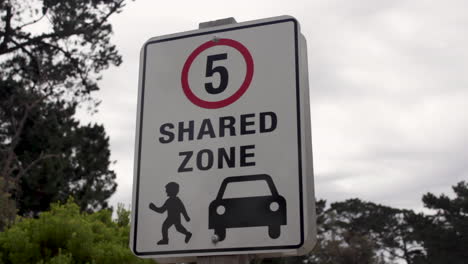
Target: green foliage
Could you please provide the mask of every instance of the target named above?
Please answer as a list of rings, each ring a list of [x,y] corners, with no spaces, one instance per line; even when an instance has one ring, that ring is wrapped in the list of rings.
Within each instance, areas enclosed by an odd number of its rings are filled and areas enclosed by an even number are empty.
[[[338,202],[331,205],[330,211],[333,211],[338,216],[335,225],[349,233],[368,237],[373,243],[376,251],[381,251],[388,257],[388,261],[399,260],[404,260],[408,263],[418,263],[423,255],[422,247],[420,242],[416,238],[411,225],[408,221],[415,214],[410,210],[397,209],[369,202],[365,202],[358,199],[350,199],[343,202]]]
[[[36,0],[25,1],[17,0],[0,1],[0,2],[0,55],[2,59],[2,80],[8,79],[20,82],[28,88],[45,92],[49,95],[66,96],[75,101],[80,99],[98,88],[96,81],[100,78],[98,73],[112,64],[118,65],[122,62],[114,44],[109,43],[112,32],[112,27],[108,21],[110,15],[121,11],[124,1],[104,0]],[[49,30],[42,31],[30,30],[30,26],[38,25]]]
[[[100,78],[101,71],[112,65],[119,65],[122,61],[115,46],[109,41],[113,30],[108,20],[110,16],[121,11],[124,5],[123,1],[105,0],[2,0],[0,6],[0,175],[8,184],[3,191],[9,194],[16,202],[20,215],[35,215],[44,210],[48,209],[51,202],[64,200],[70,195],[75,197],[82,210],[97,210],[108,207],[106,201],[115,190],[115,173],[109,169],[110,158],[108,139],[102,125],[81,125],[74,117],[76,108],[84,102],[93,111],[99,102],[92,99],[91,93],[99,89],[97,82]],[[43,32],[36,28],[45,28]],[[31,29],[35,25],[36,31]]]
[[[20,264],[25,263],[62,263],[72,263],[76,264],[85,263],[105,264],[126,263],[154,263],[150,260],[142,260],[135,257],[130,251],[128,247],[129,225],[121,225],[125,221],[113,221],[111,217],[112,213],[109,209],[90,214],[80,212],[79,206],[71,200],[64,204],[53,204],[50,211],[41,213],[38,219],[23,218],[0,235],[0,263]],[[128,216],[128,212],[121,208],[120,217]]]
[[[468,252],[467,248],[468,242],[468,183],[464,182],[460,182],[453,187],[455,194],[455,198],[451,198],[445,195],[436,196],[430,193],[423,196],[423,200],[425,207],[434,210],[436,213],[427,215],[423,214],[418,214],[412,219],[412,223],[415,228],[418,238],[422,241],[427,254],[427,258],[425,263],[436,264],[459,264],[466,263],[468,259]]]
[[[3,178],[0,175],[0,231],[1,231],[13,221],[15,217],[16,213],[16,209],[14,201],[10,199],[10,195],[6,190],[6,185]]]
[[[305,259],[307,263],[322,264],[341,263],[345,264],[362,263],[378,264],[383,263],[407,263],[412,264],[425,263],[424,249],[421,242],[415,234],[412,220],[415,215],[411,210],[398,209],[356,199],[349,199],[345,201],[332,203],[327,209],[325,201],[321,200],[316,203],[317,211],[318,241],[316,247]]]
[[[125,209],[123,204],[119,203],[116,211],[117,215],[116,223],[117,223],[119,227],[126,227],[130,225],[130,211]]]
[[[26,122],[22,135],[22,139],[18,144],[15,151],[19,159],[29,164],[40,158],[42,152],[45,148],[53,156],[40,162],[34,169],[27,172],[20,183],[20,192],[17,193],[19,214],[24,215],[31,213],[34,215],[49,208],[49,204],[56,201],[65,201],[71,194],[82,210],[97,210],[108,207],[106,201],[114,192],[116,188],[114,171],[109,169],[110,159],[109,140],[102,125],[80,125],[78,121],[73,118],[74,109],[58,103],[39,104],[36,109],[30,113],[31,119]]]
[[[365,214],[365,211],[360,200],[356,199],[352,199],[341,203],[333,203],[330,208],[326,209],[326,203],[322,200],[317,202],[318,241],[315,248],[307,259],[308,263],[319,264],[376,264],[383,263],[383,259],[378,255],[378,245],[370,232],[360,224],[371,224],[361,219]]]
[[[317,202],[318,242],[315,249],[304,260],[308,263],[322,264],[341,263],[345,264],[362,263],[452,264],[464,264],[468,258],[468,252],[465,247],[468,243],[468,183],[461,182],[453,187],[456,197],[452,199],[445,195],[436,196],[430,193],[423,196],[424,205],[435,212],[431,214],[415,213],[410,210],[398,209],[354,199],[334,203],[327,209],[324,200]]]

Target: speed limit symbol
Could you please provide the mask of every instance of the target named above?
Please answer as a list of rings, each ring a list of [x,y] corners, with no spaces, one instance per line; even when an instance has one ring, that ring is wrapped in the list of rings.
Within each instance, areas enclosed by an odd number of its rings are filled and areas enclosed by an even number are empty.
[[[186,97],[194,104],[202,108],[213,109],[221,108],[230,105],[240,98],[248,89],[253,77],[254,69],[254,64],[252,56],[249,51],[244,45],[237,41],[232,39],[217,39],[216,38],[202,44],[191,53],[183,66],[181,78],[181,84]],[[218,75],[219,80],[217,82],[213,79],[200,85],[199,80],[195,80],[189,76],[203,76],[196,71],[204,70],[204,76],[209,78]],[[226,65],[239,63],[244,65],[236,65],[240,68],[245,67],[243,71],[244,75],[240,74],[232,76]],[[221,51],[220,52],[220,48],[225,48]]]

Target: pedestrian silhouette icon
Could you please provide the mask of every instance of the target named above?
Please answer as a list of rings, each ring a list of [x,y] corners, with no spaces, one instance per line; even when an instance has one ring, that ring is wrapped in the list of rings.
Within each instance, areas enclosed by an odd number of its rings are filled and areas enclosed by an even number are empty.
[[[185,235],[185,243],[189,242],[193,234],[187,230],[181,223],[181,215],[183,215],[186,221],[189,222],[190,218],[188,215],[184,205],[178,196],[179,190],[179,184],[173,182],[169,182],[165,187],[168,198],[169,197],[161,207],[157,207],[154,203],[150,203],[149,206],[150,209],[158,213],[163,213],[167,211],[167,218],[163,223],[161,229],[162,235],[162,239],[156,244],[161,245],[167,245],[169,242],[168,231],[171,226],[174,226],[177,231]]]

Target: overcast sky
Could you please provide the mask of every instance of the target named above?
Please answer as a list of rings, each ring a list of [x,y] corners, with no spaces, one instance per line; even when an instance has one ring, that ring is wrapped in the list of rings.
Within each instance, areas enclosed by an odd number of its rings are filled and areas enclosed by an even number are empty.
[[[308,42],[311,112],[316,196],[332,202],[355,197],[396,207],[421,209],[421,195],[427,192],[451,194],[451,186],[462,180],[468,180],[468,118],[466,104],[468,95],[468,1],[351,1],[347,0],[299,1],[203,1],[167,1],[139,0],[128,3],[123,12],[111,18],[114,29],[113,40],[123,56],[123,65],[105,71],[99,92],[94,95],[103,101],[97,114],[82,120],[103,123],[110,137],[112,156],[119,186],[111,201],[113,205],[120,202],[130,206],[132,193],[134,141],[136,117],[139,51],[144,42],[151,37],[197,29],[198,23],[232,16],[239,22],[281,15],[292,15],[300,22],[301,30]]]

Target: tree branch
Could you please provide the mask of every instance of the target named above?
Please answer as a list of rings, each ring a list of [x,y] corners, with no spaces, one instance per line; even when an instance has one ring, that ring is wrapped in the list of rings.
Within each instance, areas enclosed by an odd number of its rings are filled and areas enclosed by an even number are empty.
[[[43,44],[53,48],[61,52],[64,56],[70,60],[70,62],[75,63],[76,58],[73,57],[72,53],[68,51],[57,45],[47,42],[43,42]],[[76,65],[77,66],[76,69],[82,80],[84,83],[87,78],[87,74],[89,74]]]
[[[6,54],[17,50],[27,46],[35,43],[42,42],[47,39],[56,38],[66,38],[72,36],[86,33],[97,29],[103,25],[107,21],[110,16],[124,6],[123,1],[115,3],[115,5],[111,7],[108,13],[97,23],[89,26],[85,26],[79,29],[66,33],[65,31],[61,31],[52,33],[44,34],[31,38],[27,38],[28,40],[22,43],[17,43],[14,47],[7,48],[6,43],[4,49],[0,48],[0,55]],[[5,37],[4,40],[5,43]],[[8,13],[8,8],[7,11]],[[11,13],[11,8],[10,11]]]
[[[17,176],[17,178],[20,178],[26,174],[26,173],[40,162],[47,159],[52,158],[56,158],[60,156],[57,154],[45,154],[41,152],[40,156],[35,160],[30,163],[26,168],[23,168],[20,161],[17,159],[16,159],[18,163],[20,169],[20,173]]]
[[[7,4],[6,6],[5,27],[5,31],[3,35],[3,40],[1,44],[0,42],[0,55],[2,51],[2,50],[7,49],[9,40],[10,39],[10,35],[12,31],[11,25],[12,13],[12,9],[11,5]]]
[[[8,176],[12,174],[13,168],[13,162],[16,158],[15,149],[19,142],[21,137],[21,134],[24,128],[25,123],[29,116],[30,112],[38,103],[44,99],[41,95],[38,99],[34,100],[31,104],[26,106],[22,117],[20,121],[15,129],[15,133],[12,137],[11,142],[6,155],[5,162],[2,169],[0,176],[4,177],[5,179],[9,178]]]
[[[46,14],[45,12],[42,16],[36,19],[26,23],[20,26],[16,27],[16,30],[19,30],[23,28],[36,23],[43,19],[46,15]]]

